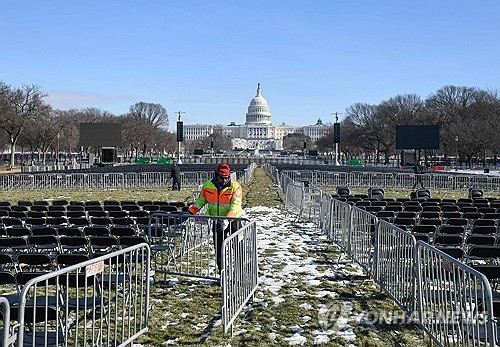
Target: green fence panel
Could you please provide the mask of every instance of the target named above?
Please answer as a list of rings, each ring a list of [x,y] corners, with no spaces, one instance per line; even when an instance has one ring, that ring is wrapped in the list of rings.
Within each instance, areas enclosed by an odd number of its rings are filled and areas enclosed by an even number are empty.
[[[146,157],[138,157],[140,158],[136,158],[135,162],[138,164],[148,164],[150,161],[150,159]]]
[[[170,164],[171,162],[171,158],[160,158],[157,160],[157,164]]]

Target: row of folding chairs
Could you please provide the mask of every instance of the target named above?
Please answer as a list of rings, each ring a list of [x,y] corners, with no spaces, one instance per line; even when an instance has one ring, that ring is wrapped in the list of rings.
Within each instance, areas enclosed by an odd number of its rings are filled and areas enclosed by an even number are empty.
[[[412,199],[385,199],[381,200],[353,198],[355,199],[340,199],[357,206],[380,206],[384,207],[389,206],[421,206],[422,208],[431,206],[438,207],[445,209],[450,206],[455,206],[456,208],[473,207],[477,209],[482,208],[488,208],[500,209],[500,200],[476,199],[475,200],[469,199],[458,199],[458,201],[453,199],[430,199],[426,200]]]
[[[464,216],[467,218],[475,218],[500,219],[500,213],[495,209],[489,208],[491,207],[477,209],[473,207],[471,208],[464,208],[460,209],[454,205],[449,205],[445,207],[430,206],[424,207],[411,205],[407,206],[394,205],[389,205],[385,207],[379,206],[362,206],[361,208],[371,213],[375,214],[382,211],[385,212],[389,216],[393,213],[396,215],[402,212],[409,214],[412,214],[426,216],[438,216],[444,218],[458,218]]]
[[[37,200],[35,201],[18,201],[15,205],[8,201],[0,201],[0,207],[7,206],[23,206],[27,207],[40,206],[87,206],[125,206],[136,205],[140,206],[149,205],[169,205],[179,207],[183,207],[187,204],[183,203],[185,202],[175,201],[166,202],[168,201],[142,200],[137,201],[131,200],[105,200],[101,203],[100,201],[78,201],[58,200],[54,200],[51,202],[44,200]]]
[[[21,218],[6,217],[0,218],[0,229],[17,228],[27,228],[32,229],[44,227],[74,226],[81,227],[93,225],[118,226],[134,226],[143,228],[147,226],[149,218],[149,213],[143,214],[139,217],[95,217],[93,216],[89,217],[85,216],[65,217],[44,217],[20,219]]]
[[[0,238],[5,237],[17,237],[40,236],[71,236],[107,234],[114,234],[119,235],[125,233],[131,233],[132,230],[136,234],[144,233],[144,228],[140,228],[139,226],[134,224],[126,225],[119,225],[115,224],[109,225],[91,225],[89,224],[84,226],[61,226],[57,227],[49,226],[43,226],[31,228],[25,227],[18,227],[0,228]]]
[[[431,244],[435,243],[435,238],[443,236],[442,240],[444,244],[447,240],[451,242],[453,236],[461,237],[459,244],[470,244],[474,245],[478,244],[483,245],[492,245],[497,244],[500,239],[500,235],[496,227],[492,226],[474,226],[469,232],[464,226],[454,225],[442,225],[440,226],[419,224],[414,226],[410,229],[411,232],[417,239],[422,240]]]
[[[21,237],[8,237],[0,238],[0,254],[6,255],[4,261],[7,255],[11,257],[13,261],[19,262],[19,256],[28,263],[35,260],[28,258],[31,256],[38,259],[45,257],[53,259],[60,254],[84,254],[90,257],[94,257],[138,244],[148,242],[147,238],[143,235],[137,235],[130,230],[128,232],[123,231],[111,234],[100,234],[84,236],[56,236],[52,235]],[[2,264],[2,260],[0,260],[0,267]]]
[[[161,211],[170,212],[179,210],[187,206],[179,207],[172,205],[160,205],[154,204],[152,205],[122,205],[124,206],[116,205],[101,206],[99,205],[91,205],[87,206],[81,205],[55,206],[40,206],[38,205],[29,207],[25,206],[0,206],[0,215],[6,216],[5,215],[17,213],[21,215],[23,212],[25,215],[42,214],[68,213],[71,212],[89,212],[94,211],[111,213],[112,212],[126,212],[143,210],[146,211]]]
[[[411,226],[417,224],[430,224],[439,225],[446,224],[467,225],[469,228],[475,225],[497,225],[499,220],[493,216],[470,214],[458,214],[452,213],[440,214],[435,212],[423,213],[419,214],[409,211],[402,211],[398,213],[394,213],[393,211],[380,211],[375,213],[376,218],[382,219],[397,225]]]
[[[445,253],[474,267],[485,264],[494,265],[500,265],[500,245],[498,242],[494,244],[475,244],[470,240],[465,239],[463,244],[459,244],[457,238],[455,245],[451,240],[447,244],[445,240],[443,243],[444,237],[443,239],[438,240],[437,248]]]
[[[92,210],[88,211],[50,211],[46,212],[38,211],[30,211],[26,212],[22,211],[0,211],[0,217],[8,217],[24,219],[29,218],[52,217],[67,217],[90,216],[98,216],[119,217],[132,216],[130,217],[148,216],[150,211],[146,210],[123,211],[107,211]],[[173,210],[171,211],[162,211],[165,212],[177,212]]]

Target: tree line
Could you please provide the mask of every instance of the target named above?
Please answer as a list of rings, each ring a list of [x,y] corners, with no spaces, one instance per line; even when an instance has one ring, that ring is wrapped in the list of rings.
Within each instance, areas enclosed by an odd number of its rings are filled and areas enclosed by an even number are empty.
[[[395,147],[396,137],[396,125],[417,125],[436,124],[440,126],[440,145],[439,154],[447,156],[459,155],[460,159],[470,164],[473,158],[498,157],[500,146],[500,100],[496,91],[450,85],[443,87],[425,99],[415,94],[398,95],[376,105],[357,103],[348,107],[341,123],[341,136],[340,149],[346,158],[374,157],[374,161],[388,163],[391,156],[399,154]],[[26,85],[14,87],[0,81],[0,142],[13,153],[20,148],[22,152],[38,152],[44,154],[60,150],[66,152],[79,152],[79,123],[117,122],[122,124],[122,148],[126,157],[145,156],[152,152],[162,155],[174,155],[178,148],[176,134],[168,131],[169,119],[166,109],[160,104],[141,102],[131,105],[127,113],[118,115],[92,107],[81,109],[60,110],[52,107],[44,100],[47,96],[38,85]],[[323,152],[331,152],[333,145],[333,125],[327,134],[315,142],[305,135],[291,134],[285,137],[283,142],[285,149],[296,150],[314,149]],[[211,136],[182,144],[187,152],[197,148],[210,148],[215,151],[231,149],[231,140],[224,132],[223,127],[218,127]],[[11,155],[10,165],[14,167],[14,155]],[[85,153],[92,148],[84,148]]]
[[[500,151],[500,101],[497,91],[468,87],[459,87],[450,85],[443,87],[424,99],[415,94],[398,95],[376,105],[357,103],[350,106],[346,109],[345,117],[341,123],[341,137],[340,148],[346,158],[354,158],[374,156],[376,162],[389,163],[389,157],[399,154],[395,147],[396,139],[396,125],[440,125],[440,148],[435,154],[447,156],[458,156],[461,162],[466,162],[470,166],[474,158],[484,160],[488,157],[495,158],[495,164]],[[317,148],[321,151],[331,151],[333,143],[333,126],[328,134],[316,142]]]
[[[169,121],[168,114],[165,108],[159,104],[140,102],[131,105],[127,113],[118,115],[92,107],[81,109],[59,110],[50,106],[44,99],[47,95],[36,85],[24,85],[20,87],[13,87],[0,81],[0,142],[10,149],[10,166],[14,167],[14,152],[20,148],[23,153],[41,153],[44,165],[47,152],[61,151],[69,153],[82,151],[79,147],[79,123],[94,123],[101,122],[122,124],[122,146],[126,156],[132,157],[133,153],[144,155],[152,150],[164,154],[169,153],[173,154],[177,149],[176,135],[168,130]],[[88,153],[92,148],[84,148],[83,152]]]

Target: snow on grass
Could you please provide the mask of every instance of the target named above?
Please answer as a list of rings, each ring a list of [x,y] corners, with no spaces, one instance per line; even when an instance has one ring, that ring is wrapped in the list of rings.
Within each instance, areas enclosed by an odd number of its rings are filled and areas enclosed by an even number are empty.
[[[260,299],[269,300],[275,306],[288,300],[303,298],[312,302],[301,302],[299,307],[304,313],[299,319],[301,325],[290,326],[289,336],[282,338],[290,345],[304,345],[310,337],[309,343],[322,344],[330,342],[330,336],[316,329],[304,334],[309,325],[317,325],[318,312],[314,297],[323,299],[326,295],[333,296],[333,292],[322,289],[322,283],[329,278],[335,278],[336,274],[328,264],[314,256],[315,252],[326,247],[326,237],[310,222],[295,223],[293,215],[286,217],[280,209],[260,207],[246,209],[247,214],[257,223],[257,230],[259,265],[259,286],[256,296]],[[343,337],[347,340],[351,340],[355,337],[351,326],[338,327],[338,335]],[[268,336],[274,340],[279,336],[282,331],[274,331]]]
[[[254,302],[247,307],[247,313],[240,323],[247,329],[246,336],[250,336],[256,325],[255,317],[251,315],[254,310],[261,315],[269,315],[268,324],[262,324],[269,343],[296,345],[313,345],[330,344],[351,345],[355,343],[358,331],[375,331],[375,325],[368,326],[359,320],[361,316],[354,306],[359,307],[359,303],[353,304],[350,300],[356,301],[372,295],[379,290],[372,280],[368,280],[361,267],[354,263],[329,243],[326,235],[313,224],[296,218],[276,208],[258,206],[253,208],[247,208],[246,212],[252,221],[257,221],[257,245],[259,261],[259,284]],[[357,277],[365,278],[362,289],[352,280]],[[332,258],[325,257],[325,254],[334,254]],[[236,323],[235,330],[242,328]]]

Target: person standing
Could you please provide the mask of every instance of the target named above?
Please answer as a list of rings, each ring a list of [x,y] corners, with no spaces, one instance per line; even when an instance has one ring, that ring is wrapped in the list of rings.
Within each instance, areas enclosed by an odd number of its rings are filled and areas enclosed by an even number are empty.
[[[414,166],[415,182],[412,189],[414,189],[418,186],[416,185],[420,185],[421,188],[424,188],[423,181],[422,183],[423,168],[422,164],[419,160]]]
[[[180,172],[181,174],[180,168],[177,164],[175,162],[171,170],[171,176],[169,176],[173,179],[172,184],[172,190],[176,190],[180,191],[181,189],[181,181]]]
[[[189,208],[188,213],[193,214],[199,213],[200,209],[207,205],[206,215],[224,217],[235,217],[239,218],[243,215],[242,204],[242,187],[235,179],[231,179],[231,172],[228,164],[223,163],[219,165],[215,171],[214,177],[203,184],[199,196]],[[239,220],[229,220],[225,219],[214,219],[213,226],[213,234],[218,271],[221,272],[221,258],[222,244],[224,239],[233,232],[237,230],[239,226]]]

